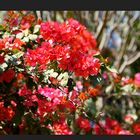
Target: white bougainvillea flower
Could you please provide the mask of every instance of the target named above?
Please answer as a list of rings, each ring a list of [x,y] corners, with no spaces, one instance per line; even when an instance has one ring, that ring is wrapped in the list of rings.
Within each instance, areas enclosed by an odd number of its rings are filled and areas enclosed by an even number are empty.
[[[35,25],[33,33],[37,33],[39,31],[40,27],[40,25]]]
[[[17,34],[16,37],[17,38],[22,39],[24,37],[24,33],[21,32]]]
[[[58,75],[58,73],[53,71],[55,70],[53,69],[51,69],[46,72],[47,76],[54,77],[55,79]]]
[[[29,42],[29,37],[25,37],[21,40],[24,42]]]
[[[60,81],[60,85],[62,86],[66,86],[67,85],[69,76],[67,72],[63,72],[65,73],[62,73],[58,76],[57,80]]]
[[[32,39],[32,41],[37,39],[38,36],[34,34],[29,34],[29,36],[28,36],[31,41]]]
[[[29,29],[25,29],[27,30],[23,30],[24,35],[25,37],[29,35]]]

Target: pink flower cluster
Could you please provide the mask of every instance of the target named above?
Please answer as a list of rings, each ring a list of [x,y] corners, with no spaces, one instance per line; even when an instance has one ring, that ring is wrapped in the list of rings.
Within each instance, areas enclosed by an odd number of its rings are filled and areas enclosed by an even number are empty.
[[[140,87],[140,73],[136,73],[134,77],[134,83],[138,86]]]

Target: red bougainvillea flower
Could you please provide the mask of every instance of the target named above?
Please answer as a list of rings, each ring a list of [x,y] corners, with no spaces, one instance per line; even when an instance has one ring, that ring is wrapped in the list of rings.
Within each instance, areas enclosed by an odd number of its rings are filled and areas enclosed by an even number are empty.
[[[6,108],[5,109],[5,119],[7,120],[11,120],[13,117],[15,113],[14,113],[13,109],[9,106]]]
[[[133,117],[134,116],[127,114],[129,115],[125,115],[124,117],[124,121],[129,124],[131,124],[135,121]]]
[[[74,72],[76,76],[81,76],[86,77],[91,74],[96,75],[99,71],[100,66],[99,59],[94,58],[87,54],[85,54],[77,51],[72,53],[70,58],[71,58],[69,63],[67,64],[68,68],[68,70],[72,71]],[[62,67],[61,64],[60,67]]]
[[[33,50],[29,49],[27,49],[27,53],[25,55],[25,64],[28,65],[35,66],[37,63],[41,65],[46,65],[49,61],[50,56],[49,53],[49,49],[48,51],[49,48],[45,46],[41,46],[43,47],[37,47],[37,48]]]
[[[120,84],[124,85],[133,83],[133,79],[128,77],[124,78],[126,77],[122,77],[122,83]]]
[[[66,109],[71,112],[75,111],[76,108],[73,102],[69,101],[65,101],[65,103],[61,104],[60,104],[59,108],[64,110],[65,109]]]
[[[51,39],[51,40],[59,42],[61,39],[61,28],[59,23],[57,22],[47,22],[49,21],[41,23],[40,34],[47,40]]]
[[[96,124],[94,124],[93,129],[93,131],[94,133],[100,135],[98,134],[102,134],[100,126]]]
[[[107,117],[106,120],[106,127],[107,127],[112,130],[114,134],[118,134],[122,129],[120,124],[119,124],[117,120],[114,120]]]
[[[0,63],[1,65],[4,61],[4,55],[1,55],[0,53]]]
[[[84,26],[83,26],[77,21],[73,19],[70,19],[65,22],[61,24],[62,23],[54,22],[42,22],[41,24],[40,33],[45,41],[47,42],[42,43],[42,47],[38,47],[33,50],[28,49],[26,54],[25,55],[25,63],[28,65],[34,66],[38,63],[42,69],[42,67],[46,68],[45,67],[46,64],[51,62],[51,61],[55,60],[58,62],[58,66],[60,69],[67,70],[74,72],[76,76],[82,76],[86,77],[91,74],[95,75],[98,73],[100,66],[99,59],[95,58],[93,58],[91,54],[88,54],[88,50],[92,48],[93,49],[94,48],[95,50],[96,42],[92,35],[88,32]]]
[[[1,74],[0,75],[0,82],[6,81],[4,82],[10,83],[14,77],[15,75],[15,74],[14,70],[10,69],[9,69],[5,71]]]
[[[8,120],[9,121],[13,118],[14,114],[15,114],[13,110],[10,106],[6,107],[4,107],[4,102],[0,102],[0,121],[4,121]]]
[[[93,131],[94,132],[96,133],[94,134],[101,135],[105,134],[108,135],[112,135],[113,134],[111,130],[107,128],[102,124],[100,124],[100,127],[98,124],[94,124]],[[102,128],[101,129],[101,127],[102,127]]]
[[[90,121],[89,120],[84,118],[80,116],[76,119],[76,123],[81,129],[85,129],[83,130],[87,132],[91,129],[90,125]]]
[[[46,40],[50,40],[50,39],[54,42],[62,43],[67,44],[69,44],[72,49],[75,50],[75,51],[80,49],[81,50],[85,52],[86,52],[92,48],[94,48],[95,50],[96,45],[96,41],[93,37],[86,29],[86,28],[77,21],[71,18],[72,19],[67,20],[63,23],[61,24],[57,22],[45,22],[41,23],[40,33],[43,37]]]
[[[134,134],[129,131],[127,130],[122,130],[117,134],[122,135],[132,135]]]
[[[134,82],[136,86],[140,87],[140,72],[138,73],[136,73],[134,77]]]
[[[48,126],[48,128],[50,128],[53,132],[54,130],[54,134],[57,135],[72,135],[73,133],[65,122],[64,121],[60,123],[54,122],[52,126]]]
[[[133,129],[133,130],[136,134],[140,134],[140,122],[135,123],[132,127]]]
[[[52,115],[49,115],[53,113],[51,112],[56,112],[54,111],[58,110],[58,106],[59,104],[52,103],[51,101],[47,101],[47,99],[38,99],[37,104],[38,102],[38,107],[36,113],[39,118],[40,118],[40,122],[44,122],[44,120],[46,117],[46,116],[51,119],[52,119]]]
[[[18,93],[20,96],[31,95],[32,93],[32,91],[28,89],[27,88],[26,84],[25,84],[21,86],[18,92]]]
[[[24,15],[20,23],[20,27],[23,31],[24,30],[30,27],[35,20],[35,16],[33,14],[29,14],[25,16]]]
[[[38,99],[36,95],[35,96],[33,91],[32,95],[33,94],[32,96],[31,94],[26,96],[26,98],[23,103],[23,105],[27,107],[34,106],[35,105],[34,102],[38,102]]]
[[[2,39],[0,39],[0,50],[5,49],[12,49],[12,50],[16,49],[20,50],[22,45],[26,43],[17,38],[14,40],[13,39],[15,38],[11,37],[6,37]]]
[[[18,92],[19,96],[25,96],[26,98],[23,103],[23,105],[27,107],[35,105],[32,103],[34,102],[38,102],[38,97],[37,99],[36,92],[37,94],[36,90],[33,90],[33,91],[27,88],[26,84],[23,84],[20,88]]]
[[[75,109],[73,105],[72,104],[68,104],[66,100],[64,103],[64,93],[61,93],[63,92],[59,89],[51,88],[47,86],[41,87],[42,86],[38,86],[38,94],[40,94],[45,97],[45,98],[41,100],[42,99],[38,99],[38,106],[37,113],[38,115],[41,119],[42,122],[44,120],[44,116],[46,113],[50,113],[57,110],[59,108],[60,108],[61,105],[65,105],[65,107],[73,111],[73,109]]]
[[[6,38],[2,39],[0,39],[0,50],[4,49],[5,47],[5,43],[9,40]]]
[[[106,134],[111,135],[115,134],[118,135],[121,131],[121,133],[126,130],[123,130],[121,126],[118,122],[117,120],[114,120],[107,117],[105,121],[105,123],[100,122],[100,127],[98,124],[94,125],[93,131],[94,130],[96,134]],[[101,127],[103,128],[100,128]]]
[[[38,62],[38,64],[46,66],[44,65],[48,64],[51,60],[57,60],[58,62],[58,67],[65,70],[68,69],[68,70],[73,72],[78,76],[82,76],[86,77],[90,74],[94,74],[95,76],[98,72],[100,67],[99,59],[93,57],[87,54],[76,51],[76,52],[69,49],[71,48],[67,47],[57,46],[55,48],[43,46],[41,47],[37,47],[36,49],[32,50],[28,49],[26,54],[25,55],[25,63],[28,65],[35,66]]]
[[[21,73],[17,73],[17,80],[22,80],[24,77],[25,76]]]
[[[18,25],[19,18],[20,14],[14,11],[9,11],[8,10],[7,15],[4,20],[5,21],[4,25],[8,23],[10,27],[11,28]]]
[[[4,103],[2,102],[0,102],[0,121],[6,120],[5,119],[5,112]]]
[[[17,38],[16,38],[13,43],[12,48],[12,50],[16,49],[20,50],[22,45],[24,44],[25,46],[25,43],[19,39]]]

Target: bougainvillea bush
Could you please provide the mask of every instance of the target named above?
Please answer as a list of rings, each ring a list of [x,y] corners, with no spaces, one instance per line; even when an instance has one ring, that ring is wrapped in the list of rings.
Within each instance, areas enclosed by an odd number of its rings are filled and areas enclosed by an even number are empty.
[[[35,16],[32,14],[24,12],[14,12],[8,11],[3,23],[0,27],[0,108],[0,131],[2,135],[11,134],[46,134],[53,135],[96,134],[105,134],[109,135],[116,134],[120,135],[123,134],[129,135],[134,134],[140,134],[140,123],[138,120],[137,116],[130,113],[124,114],[123,118],[117,120],[110,112],[99,111],[97,107],[101,104],[97,96],[111,96],[112,92],[115,98],[115,94],[122,96],[124,92],[127,93],[131,92],[131,94],[139,88],[140,84],[140,73],[137,73],[134,78],[128,77],[121,77],[114,68],[109,65],[108,59],[104,59],[100,54],[100,50],[96,46],[96,40],[92,34],[87,30],[85,26],[81,24],[76,20],[70,18],[61,23],[54,21],[46,21],[36,20]],[[97,99],[99,103],[97,104]]]

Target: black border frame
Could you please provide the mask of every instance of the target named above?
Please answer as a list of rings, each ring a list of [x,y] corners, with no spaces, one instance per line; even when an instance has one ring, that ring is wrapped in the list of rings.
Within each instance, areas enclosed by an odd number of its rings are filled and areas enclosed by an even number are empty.
[[[77,135],[67,136],[69,135],[65,136],[67,135],[63,136],[62,135],[57,136],[41,135],[11,135],[7,136],[0,136],[0,139],[6,140],[10,140],[12,139],[17,140],[21,139],[19,140],[32,140],[30,139],[39,140],[37,139],[44,140],[60,140],[58,139],[65,140],[73,140],[71,139],[76,140],[80,140],[78,139],[83,140],[124,140],[122,139],[131,140],[139,140],[140,138],[140,136],[136,135],[127,136],[122,135],[116,136],[118,135],[107,135],[109,136],[105,135]]]
[[[0,10],[136,10],[140,9],[140,0],[0,0]]]
[[[62,10],[60,11],[67,10],[93,10],[91,11],[98,10],[127,10],[125,11],[132,10],[140,10],[140,0],[73,0],[75,1],[71,0],[38,0],[0,0],[0,10],[59,10],[57,11]],[[87,135],[79,136],[81,135],[67,136],[60,136],[34,135],[35,136],[31,135],[26,136],[24,135],[19,135],[13,136],[15,135],[11,135],[7,136],[0,136],[0,139],[7,140],[12,140],[10,139],[18,140],[18,139],[22,140],[30,139],[28,140],[34,139],[39,140],[37,139],[44,140],[48,139],[51,140],[65,139],[86,140],[110,140],[121,140],[126,139],[131,140],[135,139],[136,140],[140,140],[140,136],[136,135],[130,136],[121,136],[123,135],[117,136],[110,136],[112,135],[106,136],[93,135],[91,136]]]

